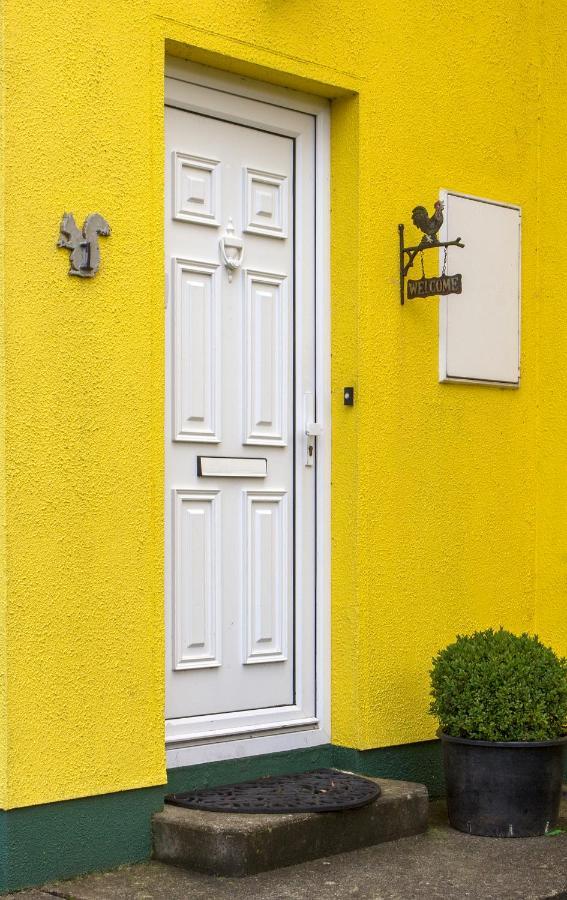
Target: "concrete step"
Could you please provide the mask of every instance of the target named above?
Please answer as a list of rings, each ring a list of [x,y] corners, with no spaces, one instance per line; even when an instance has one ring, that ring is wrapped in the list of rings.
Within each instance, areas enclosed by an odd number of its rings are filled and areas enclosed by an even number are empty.
[[[373,779],[381,787],[381,794],[370,806],[334,813],[293,813],[272,815],[205,812],[166,805],[163,811],[154,815],[152,819],[154,858],[173,865],[221,876],[243,876],[357,849],[422,833],[427,829],[428,797],[426,786],[420,784],[384,779]]]

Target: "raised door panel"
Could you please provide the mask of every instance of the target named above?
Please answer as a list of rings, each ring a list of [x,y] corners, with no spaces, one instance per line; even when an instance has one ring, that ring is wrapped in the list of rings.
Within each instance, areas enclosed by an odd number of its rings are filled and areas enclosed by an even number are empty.
[[[287,441],[288,371],[288,309],[286,276],[247,270],[245,280],[245,383],[244,412],[245,444],[286,446]]]
[[[289,603],[288,589],[289,581],[287,496],[285,492],[253,493],[244,491],[245,513],[245,527],[244,531],[245,549],[244,603],[245,609],[244,626],[245,664],[275,662],[281,662],[287,659],[287,614]]]
[[[258,170],[250,168],[244,168],[244,228],[245,232],[285,239],[288,235],[288,176]]]
[[[174,664],[175,670],[217,667],[221,665],[221,612],[220,497],[218,491],[207,492],[174,490],[174,546],[175,572],[173,596]]]
[[[218,293],[218,266],[212,263],[198,262],[176,258],[174,262],[174,413],[175,440],[183,441],[219,443],[221,439],[220,430],[220,317]]]
[[[219,225],[221,203],[220,190],[220,161],[177,151],[173,151],[173,176],[174,182],[172,194],[173,202],[173,218],[182,221],[215,226]]]

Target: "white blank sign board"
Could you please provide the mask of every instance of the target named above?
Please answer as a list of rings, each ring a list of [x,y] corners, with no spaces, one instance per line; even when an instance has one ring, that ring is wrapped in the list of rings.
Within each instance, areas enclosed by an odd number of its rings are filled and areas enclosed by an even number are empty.
[[[520,358],[520,305],[521,211],[519,207],[445,191],[440,194],[445,204],[443,229],[440,240],[462,239],[465,248],[450,247],[448,251],[447,274],[462,273],[462,294],[442,297],[440,303],[440,382],[460,381],[513,386],[519,386]],[[440,250],[442,267],[444,251]]]

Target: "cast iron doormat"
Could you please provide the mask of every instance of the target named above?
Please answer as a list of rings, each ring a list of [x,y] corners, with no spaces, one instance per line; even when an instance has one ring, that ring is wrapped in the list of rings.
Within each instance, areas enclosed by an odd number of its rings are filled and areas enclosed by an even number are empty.
[[[168,795],[165,799],[167,803],[186,808],[218,812],[253,813],[332,812],[363,807],[374,801],[380,794],[379,786],[365,778],[331,769],[320,769],[305,773],[265,777],[247,782]]]

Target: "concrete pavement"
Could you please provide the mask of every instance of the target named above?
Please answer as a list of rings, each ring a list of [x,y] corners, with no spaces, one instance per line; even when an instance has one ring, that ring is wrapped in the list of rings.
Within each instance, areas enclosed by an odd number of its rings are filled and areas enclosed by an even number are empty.
[[[567,801],[562,806],[561,833],[540,838],[522,839],[493,839],[465,835],[448,828],[443,801],[431,803],[430,828],[425,834],[243,878],[221,878],[177,869],[154,861],[46,886],[39,890],[9,895],[14,900],[52,900],[56,897],[72,900],[340,900],[348,898],[359,900],[541,900],[567,897]]]

